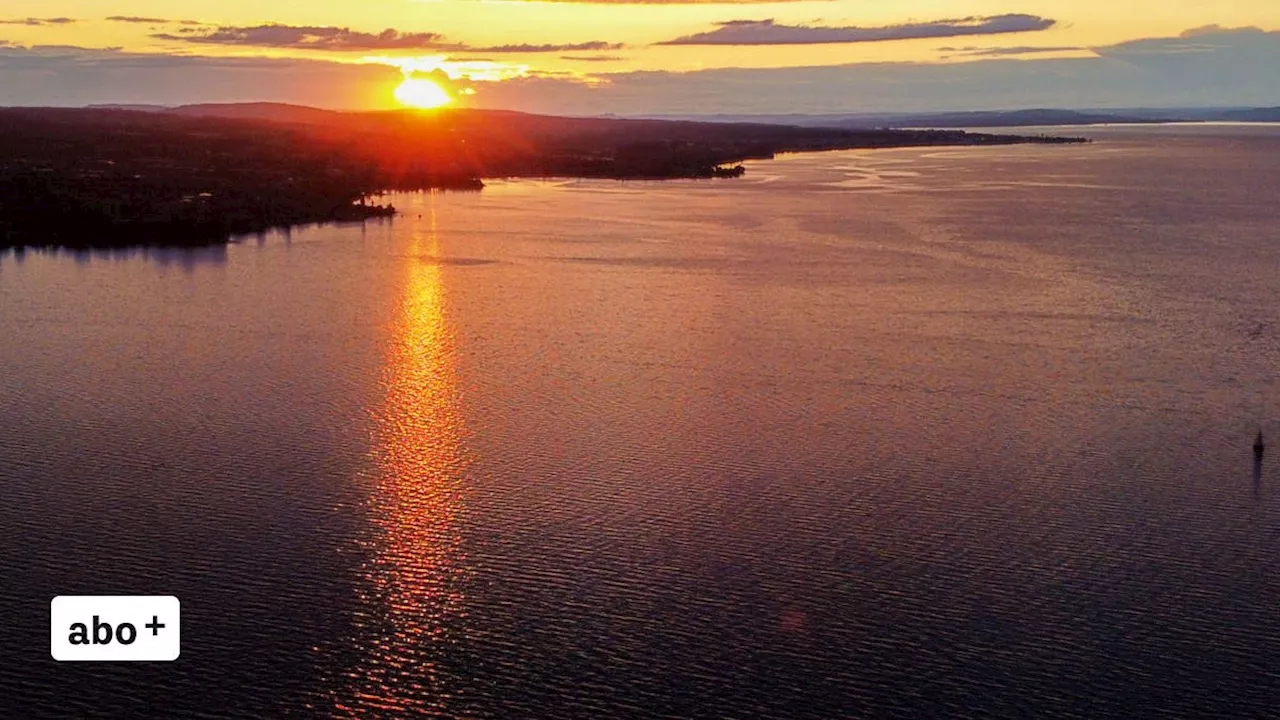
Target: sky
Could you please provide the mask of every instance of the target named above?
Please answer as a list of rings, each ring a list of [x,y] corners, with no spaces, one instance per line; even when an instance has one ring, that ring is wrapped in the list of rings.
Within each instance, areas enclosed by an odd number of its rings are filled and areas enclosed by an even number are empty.
[[[796,0],[785,2],[679,0],[220,0],[214,4],[178,0],[0,0],[0,104],[73,106],[103,103],[183,104],[201,102],[279,101],[340,109],[396,108],[395,90],[408,76],[441,85],[458,105],[568,114],[838,113],[1004,109],[1038,107],[1280,106],[1280,0]]]

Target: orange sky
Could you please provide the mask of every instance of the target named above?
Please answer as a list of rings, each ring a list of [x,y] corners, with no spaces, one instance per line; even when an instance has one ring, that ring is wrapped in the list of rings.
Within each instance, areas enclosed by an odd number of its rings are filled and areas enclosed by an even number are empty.
[[[474,81],[478,98],[487,83],[515,77],[538,77],[589,85],[613,75],[649,71],[692,71],[733,68],[764,69],[839,66],[864,63],[957,63],[985,57],[992,51],[1023,62],[1096,57],[1095,49],[1139,39],[1175,37],[1189,29],[1212,25],[1280,30],[1280,2],[1269,0],[1222,0],[1212,3],[1172,3],[1167,0],[907,0],[874,4],[859,0],[775,2],[530,2],[519,0],[319,0],[265,3],[260,0],[227,0],[199,5],[181,0],[6,0],[0,15],[0,38],[9,48],[54,45],[176,56],[312,59],[344,63],[379,63],[423,69],[440,68],[454,78]],[[697,44],[660,44],[702,33]],[[352,105],[379,104],[363,97]]]

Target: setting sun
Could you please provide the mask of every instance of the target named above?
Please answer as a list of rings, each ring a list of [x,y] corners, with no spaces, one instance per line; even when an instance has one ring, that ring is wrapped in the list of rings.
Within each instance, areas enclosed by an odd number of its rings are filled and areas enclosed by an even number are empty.
[[[441,107],[452,102],[451,96],[437,84],[429,80],[418,78],[406,78],[394,91],[395,98],[404,105],[411,107],[424,109]]]

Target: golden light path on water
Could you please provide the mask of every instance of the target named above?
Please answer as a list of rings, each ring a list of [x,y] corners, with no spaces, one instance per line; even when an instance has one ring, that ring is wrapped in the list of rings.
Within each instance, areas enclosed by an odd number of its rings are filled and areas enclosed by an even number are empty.
[[[442,268],[432,260],[439,255],[433,205],[426,235],[416,229],[406,261],[401,303],[391,334],[383,380],[386,394],[382,407],[374,412],[376,477],[368,503],[376,533],[370,538],[357,619],[361,659],[347,676],[348,691],[334,701],[335,714],[356,717],[444,715],[451,694],[438,662],[457,641],[465,608],[460,586],[464,571],[459,529],[462,483],[466,462],[461,443],[462,429],[454,362],[454,336],[447,318]]]

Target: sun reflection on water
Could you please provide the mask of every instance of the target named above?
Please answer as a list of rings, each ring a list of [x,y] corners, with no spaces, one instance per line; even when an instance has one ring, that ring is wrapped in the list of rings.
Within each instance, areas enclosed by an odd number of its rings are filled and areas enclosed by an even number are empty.
[[[337,713],[352,716],[443,714],[452,692],[440,662],[458,641],[465,615],[462,583],[465,572],[459,527],[462,505],[462,481],[467,462],[461,445],[462,427],[454,365],[454,337],[447,316],[441,266],[418,259],[439,254],[433,207],[427,233],[414,232],[399,312],[391,331],[383,382],[386,394],[382,407],[374,412],[376,478],[370,489],[369,509],[376,532],[369,538],[356,623],[361,654],[359,664],[347,675],[348,692],[334,703]]]

